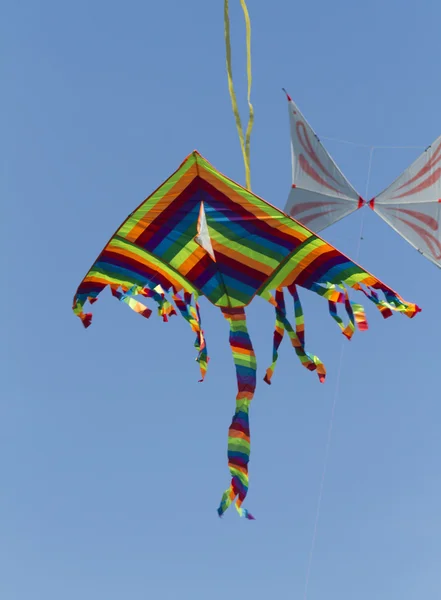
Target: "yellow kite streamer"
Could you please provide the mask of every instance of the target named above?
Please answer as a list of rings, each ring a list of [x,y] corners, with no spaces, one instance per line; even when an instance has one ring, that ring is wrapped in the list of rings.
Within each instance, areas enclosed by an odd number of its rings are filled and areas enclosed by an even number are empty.
[[[251,63],[251,24],[248,9],[245,0],[240,0],[241,5],[244,13],[246,29],[247,67],[248,93],[249,119],[245,139],[244,138],[243,129],[234,88],[232,69],[231,44],[229,9],[229,0],[225,0],[224,5],[224,15],[227,71],[228,83],[232,106],[237,128],[244,161],[246,185],[247,189],[251,190],[250,161],[250,142],[254,119],[254,109],[251,100],[252,72]]]

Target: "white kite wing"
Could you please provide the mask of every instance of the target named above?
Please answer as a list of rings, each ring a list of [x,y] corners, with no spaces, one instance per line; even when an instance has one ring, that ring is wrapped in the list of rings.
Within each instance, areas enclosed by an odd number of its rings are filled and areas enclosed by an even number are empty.
[[[363,206],[364,202],[358,193],[345,177],[318,138],[292,99],[288,95],[288,100],[291,134],[292,166],[292,187],[285,208],[285,212],[301,223],[317,232],[333,224]]]
[[[397,232],[421,253],[441,268],[441,135],[405,172],[390,186],[379,195],[369,202],[370,207]]]

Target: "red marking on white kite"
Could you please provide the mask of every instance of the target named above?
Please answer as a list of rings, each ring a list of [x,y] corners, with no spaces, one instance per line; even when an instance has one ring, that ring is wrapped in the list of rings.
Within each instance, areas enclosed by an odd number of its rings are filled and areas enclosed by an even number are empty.
[[[432,167],[441,160],[441,142],[438,147],[435,151],[433,155],[415,176],[405,183],[398,189],[401,189],[413,183],[429,172]]]
[[[434,231],[438,231],[439,225],[435,218],[431,216],[421,212],[413,210],[401,208],[384,207],[388,210],[392,210],[395,212],[403,213],[414,218],[419,221],[426,225]]]
[[[320,168],[322,172],[335,182],[338,186],[340,184],[333,176],[325,167],[321,162],[314,149],[309,138],[305,125],[302,121],[296,121],[296,127],[297,135],[300,143],[305,151],[313,162]]]
[[[398,217],[398,219],[408,226],[420,236],[420,237],[427,245],[434,258],[437,260],[441,260],[441,245],[439,241],[430,233],[424,229],[419,225],[415,223],[410,222],[405,219]]]
[[[303,154],[299,154],[299,163],[303,171],[318,183],[336,193],[340,193],[338,189],[327,183],[317,172],[310,164],[306,159]]]

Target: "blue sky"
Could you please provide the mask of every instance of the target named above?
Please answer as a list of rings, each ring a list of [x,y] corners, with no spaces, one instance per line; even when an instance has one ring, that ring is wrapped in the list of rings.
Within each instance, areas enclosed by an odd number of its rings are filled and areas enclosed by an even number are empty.
[[[0,596],[6,600],[145,600],[217,600],[230,595],[254,598],[302,598],[342,340],[322,300],[304,292],[308,348],[322,358],[330,374],[324,386],[301,366],[288,343],[283,344],[273,386],[259,385],[251,413],[252,445],[248,507],[258,519],[254,522],[241,521],[233,511],[220,521],[215,511],[229,480],[226,462],[227,429],[234,409],[235,381],[226,325],[219,312],[204,301],[202,311],[211,357],[206,383],[198,386],[191,331],[179,318],[166,325],[158,319],[143,320],[108,297],[95,304],[93,327],[86,332],[71,312],[72,293],[117,225],[196,148],[230,178],[243,182],[243,166],[226,83],[223,32],[223,2],[149,2],[16,0],[2,5],[1,171],[3,296],[2,383],[0,423]],[[398,315],[385,322],[373,307],[366,307],[371,329],[346,343],[319,525],[308,590],[308,600],[416,600],[439,597],[441,585],[439,345],[439,305],[441,273],[368,210],[359,262],[424,311],[412,321]],[[373,145],[428,146],[441,131],[438,27],[441,8],[433,1],[299,2],[249,0],[253,31],[253,98],[257,120],[252,140],[252,179],[254,192],[283,208],[291,182],[288,116],[281,86],[286,87],[319,135]],[[388,184],[419,154],[419,150],[377,150],[369,188],[372,196]],[[248,310],[261,378],[271,358],[273,311],[258,300]],[[369,150],[330,142],[326,145],[351,181],[365,191]],[[244,28],[239,2],[231,1],[235,82],[244,118],[246,107]],[[356,214],[323,233],[325,238],[353,257],[357,248],[361,214]]]

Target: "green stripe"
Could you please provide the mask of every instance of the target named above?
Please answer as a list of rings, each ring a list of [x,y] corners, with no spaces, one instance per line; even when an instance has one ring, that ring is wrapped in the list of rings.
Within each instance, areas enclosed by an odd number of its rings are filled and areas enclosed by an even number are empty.
[[[213,240],[233,250],[238,254],[242,255],[246,258],[250,257],[257,262],[267,265],[275,269],[284,258],[283,254],[277,253],[258,243],[253,238],[243,238],[238,241],[238,238],[229,227],[213,220],[208,219],[210,234]]]
[[[172,189],[191,167],[196,163],[197,159],[196,155],[192,154],[182,166],[152,195],[147,198],[142,204],[129,218],[121,227],[116,234],[122,237],[126,237],[139,221],[163,199],[165,195],[169,193]]]
[[[140,261],[156,268],[159,273],[165,273],[165,274],[173,277],[185,290],[192,293],[197,292],[201,293],[197,288],[178,272],[169,265],[165,264],[162,260],[151,254],[145,250],[126,240],[114,237],[109,244],[109,247],[113,247],[125,249],[136,255],[140,258]]]

